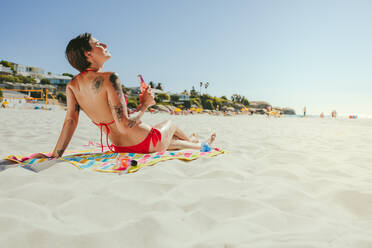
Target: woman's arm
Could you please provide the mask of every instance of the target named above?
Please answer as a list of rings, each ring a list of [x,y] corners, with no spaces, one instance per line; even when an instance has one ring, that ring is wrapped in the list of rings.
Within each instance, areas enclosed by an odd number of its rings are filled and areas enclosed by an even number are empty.
[[[67,85],[66,91],[67,107],[67,111],[62,129],[56,145],[52,154],[52,157],[54,157],[58,158],[62,156],[70,141],[73,135],[78,123],[80,108],[79,104],[78,104],[73,92],[69,85]]]
[[[124,133],[128,131],[128,129],[132,128],[140,123],[140,119],[148,107],[149,100],[145,102],[140,108],[137,114],[129,116],[128,111],[126,104],[124,100],[123,93],[121,89],[121,85],[119,77],[116,73],[110,73],[110,85],[107,91],[108,96],[108,100],[116,125],[120,132]]]

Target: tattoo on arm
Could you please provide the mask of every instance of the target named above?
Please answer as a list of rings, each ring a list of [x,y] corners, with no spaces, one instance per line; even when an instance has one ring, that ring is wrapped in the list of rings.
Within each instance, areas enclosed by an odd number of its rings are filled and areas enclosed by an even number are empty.
[[[101,89],[102,83],[103,85],[104,78],[101,76],[99,76],[95,78],[92,84],[92,88],[95,92],[97,95]]]
[[[135,126],[136,122],[137,124],[137,119],[133,119],[132,121],[130,118],[129,123],[129,128],[133,128],[131,127]]]
[[[122,121],[124,113],[123,108],[124,107],[120,104],[119,104],[115,106],[113,106],[110,104],[111,109],[113,109],[114,110],[119,121],[120,122]]]
[[[63,153],[64,153],[65,149],[61,149],[63,150],[57,150],[57,153],[59,157],[62,157]]]
[[[123,98],[122,97],[122,95],[123,93],[120,86],[120,81],[117,73],[112,73],[110,76],[110,82],[112,83],[113,87],[117,93],[119,97]]]

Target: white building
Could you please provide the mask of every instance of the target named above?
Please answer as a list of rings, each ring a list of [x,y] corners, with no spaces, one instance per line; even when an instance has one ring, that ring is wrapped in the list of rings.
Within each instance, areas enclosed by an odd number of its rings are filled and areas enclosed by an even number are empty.
[[[45,77],[45,73],[43,69],[36,67],[28,66],[20,64],[12,63],[17,74],[19,74],[25,76],[30,76],[34,78],[40,78],[38,79]]]
[[[48,79],[49,79],[51,84],[54,85],[66,85],[70,80],[71,82],[71,77],[67,76],[59,75],[49,75],[49,74],[44,77]]]
[[[4,74],[2,75],[6,74],[11,75],[13,73],[11,69],[8,67],[6,67],[0,64],[0,74]]]

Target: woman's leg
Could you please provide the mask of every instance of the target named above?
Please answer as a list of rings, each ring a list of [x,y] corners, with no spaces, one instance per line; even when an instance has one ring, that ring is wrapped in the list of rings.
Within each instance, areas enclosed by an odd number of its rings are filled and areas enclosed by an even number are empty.
[[[175,139],[176,138],[180,140],[192,141],[184,132],[175,125],[175,131],[173,135]],[[172,125],[173,122],[169,120],[166,120],[154,126],[156,128],[159,130],[160,130],[164,127],[166,127],[170,125]],[[192,136],[195,136],[195,134],[192,134]]]
[[[172,121],[165,121],[155,126],[161,133],[162,135],[161,140],[157,145],[155,148],[151,143],[150,148],[150,152],[159,151],[164,151],[170,149],[187,149],[185,148],[194,149],[199,149],[201,148],[201,144],[199,142],[195,143],[191,141],[190,140]],[[216,135],[212,133],[212,135],[208,142],[210,145],[214,140]],[[176,139],[180,137],[177,135],[175,135],[178,131],[180,135],[186,137],[187,139],[188,140],[182,139]]]
[[[195,143],[187,141],[177,139],[173,139],[170,143],[167,149],[168,150],[172,150],[189,149],[193,149],[197,150],[201,149],[201,143]]]
[[[199,142],[195,143],[196,142],[190,142],[182,140],[177,140],[173,139],[167,149],[167,150],[171,150],[190,149],[194,149],[198,150],[201,149],[201,145],[203,145]],[[214,142],[216,135],[214,132],[209,139],[206,142],[210,145]]]

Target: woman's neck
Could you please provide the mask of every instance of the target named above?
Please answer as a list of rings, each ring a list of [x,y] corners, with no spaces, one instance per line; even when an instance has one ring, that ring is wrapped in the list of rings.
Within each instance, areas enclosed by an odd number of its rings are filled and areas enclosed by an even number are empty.
[[[90,63],[92,64],[86,69],[88,71],[92,71],[101,72],[103,67],[103,65],[99,65],[94,63]]]

